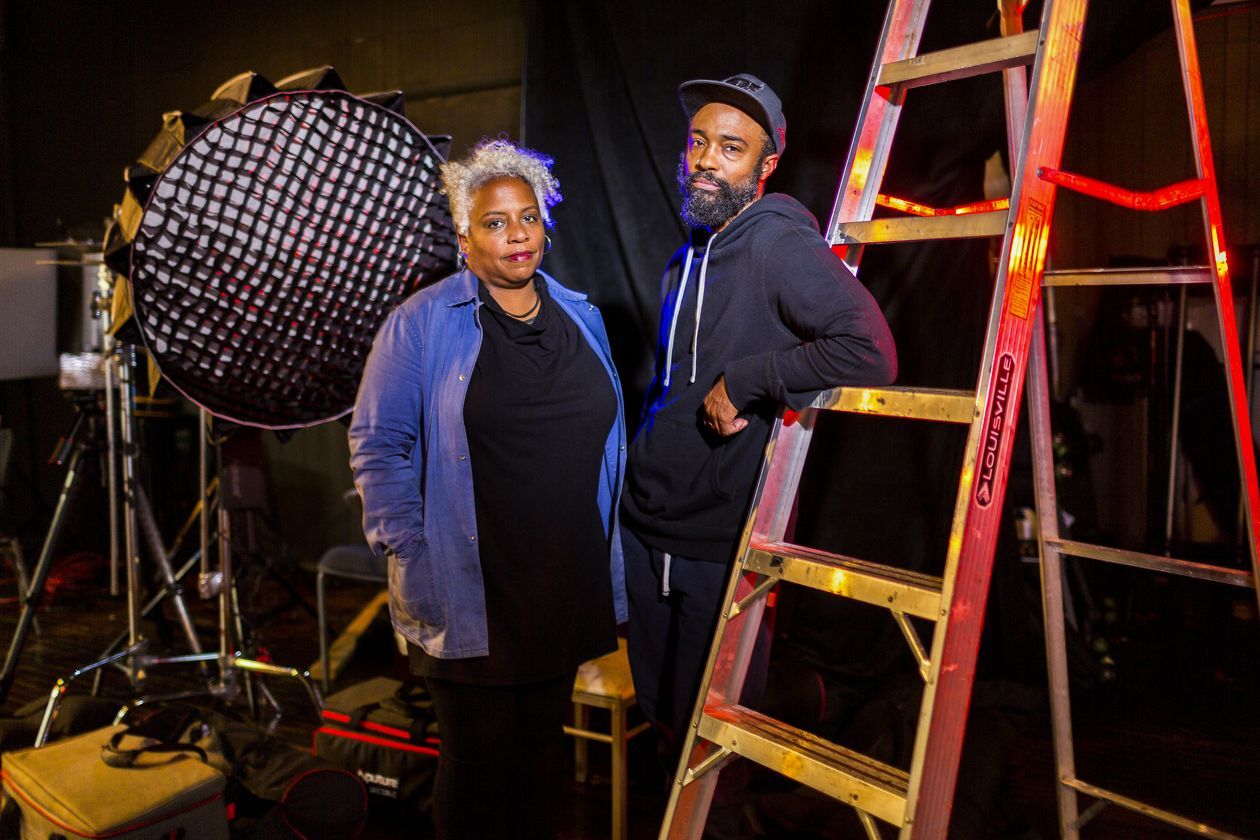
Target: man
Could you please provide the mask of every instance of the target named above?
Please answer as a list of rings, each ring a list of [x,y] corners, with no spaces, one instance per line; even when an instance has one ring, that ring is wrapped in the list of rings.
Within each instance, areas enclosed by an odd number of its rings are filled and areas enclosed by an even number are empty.
[[[691,715],[734,553],[778,404],[805,408],[821,390],[840,385],[881,385],[896,378],[894,340],[875,301],[828,247],[814,218],[797,200],[782,194],[764,195],[765,182],[775,170],[786,145],[786,123],[778,96],[756,77],[743,73],[722,81],[694,80],[678,88],[689,122],[689,136],[678,171],[683,218],[693,230],[690,240],[669,262],[662,282],[662,310],[655,370],[640,429],[630,449],[622,506],[623,538],[630,605],[629,653],[639,705],[678,750]],[[769,648],[749,672],[749,689],[763,682]]]

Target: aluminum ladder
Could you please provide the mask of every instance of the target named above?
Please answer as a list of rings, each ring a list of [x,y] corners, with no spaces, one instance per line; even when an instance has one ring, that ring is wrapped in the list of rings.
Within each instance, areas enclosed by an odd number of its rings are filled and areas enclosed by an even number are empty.
[[[853,806],[871,838],[880,837],[877,819],[899,828],[901,838],[944,838],[947,832],[984,613],[1033,325],[1036,319],[1056,184],[1038,177],[1038,171],[1059,167],[1085,15],[1086,0],[1045,0],[1039,30],[1022,33],[1019,0],[1000,0],[1004,36],[967,46],[918,55],[929,0],[893,0],[888,11],[826,236],[834,249],[855,270],[864,244],[1002,236],[1002,246],[976,390],[964,391],[914,387],[837,389],[821,395],[807,411],[782,413],[774,425],[729,584],[660,834],[661,838],[698,838],[706,819],[717,775],[725,764],[742,756]],[[888,609],[909,643],[925,683],[911,765],[907,773],[737,704],[767,593],[779,581],[811,587]],[[969,428],[942,577],[936,577],[792,544],[785,538],[817,411],[827,410],[962,424]],[[1012,179],[1010,201],[942,210],[901,204],[918,215],[872,219],[893,138],[908,89],[998,71],[1004,72]],[[911,623],[911,616],[935,623],[929,650]]]
[[[1241,529],[1250,558],[1250,571],[1061,539],[1059,531],[1050,421],[1050,395],[1043,330],[1037,323],[1029,368],[1030,417],[1048,659],[1060,826],[1063,838],[1079,838],[1081,827],[1111,803],[1201,836],[1232,839],[1233,835],[1198,821],[1080,780],[1075,771],[1066,647],[1062,562],[1064,555],[1252,589],[1260,579],[1257,518],[1260,502],[1246,387],[1217,187],[1196,44],[1188,0],[1172,0],[1173,19],[1197,178],[1142,194],[1069,173],[1046,171],[1041,176],[1070,188],[1137,210],[1155,211],[1197,200],[1201,207],[1207,265],[1161,269],[1100,269],[1045,272],[1045,287],[1110,285],[1177,285],[1180,290],[1180,310],[1184,316],[1186,286],[1209,283],[1214,293],[1239,470],[1242,501]],[[1170,540],[1179,399],[1174,395],[1173,440],[1165,537]],[[1085,794],[1095,800],[1082,812],[1078,810],[1078,794]]]

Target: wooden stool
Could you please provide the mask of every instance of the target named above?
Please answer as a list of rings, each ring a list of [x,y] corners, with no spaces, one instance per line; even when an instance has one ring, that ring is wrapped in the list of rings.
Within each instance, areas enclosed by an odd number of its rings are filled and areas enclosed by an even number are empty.
[[[578,782],[585,782],[587,770],[587,739],[612,744],[612,840],[626,840],[628,829],[627,798],[627,744],[630,739],[649,727],[647,721],[628,729],[627,715],[636,702],[626,650],[626,639],[619,639],[617,651],[584,663],[579,667],[572,696],[574,707],[574,726],[565,726],[564,733],[575,736],[575,765]],[[587,728],[589,706],[610,710],[611,733],[596,732]]]

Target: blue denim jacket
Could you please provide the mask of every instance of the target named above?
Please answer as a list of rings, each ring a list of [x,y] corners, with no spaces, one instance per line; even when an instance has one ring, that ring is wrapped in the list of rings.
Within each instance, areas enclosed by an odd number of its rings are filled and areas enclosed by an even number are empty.
[[[393,311],[377,334],[363,375],[349,432],[351,469],[364,504],[364,532],[374,552],[388,556],[390,607],[393,624],[403,636],[437,658],[465,658],[488,654],[488,633],[468,443],[462,414],[467,387],[482,341],[476,277],[466,269],[416,293]],[[614,601],[618,622],[625,621],[627,610],[618,514],[626,446],[621,390],[601,316],[584,295],[567,289],[543,273],[552,300],[568,314],[604,365],[617,395],[617,420],[606,441],[596,497],[609,540]],[[546,620],[547,604],[538,604],[539,621]]]

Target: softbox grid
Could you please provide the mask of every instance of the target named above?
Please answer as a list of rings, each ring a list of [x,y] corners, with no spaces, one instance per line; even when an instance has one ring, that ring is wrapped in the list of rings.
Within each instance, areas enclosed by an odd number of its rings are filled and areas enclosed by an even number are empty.
[[[132,295],[141,336],[163,375],[186,396],[221,418],[268,428],[297,428],[333,419],[349,411],[376,328],[405,295],[447,267],[453,240],[446,201],[437,191],[440,156],[425,136],[398,114],[338,90],[278,93],[256,101],[205,128],[175,156],[152,187],[131,250]]]

